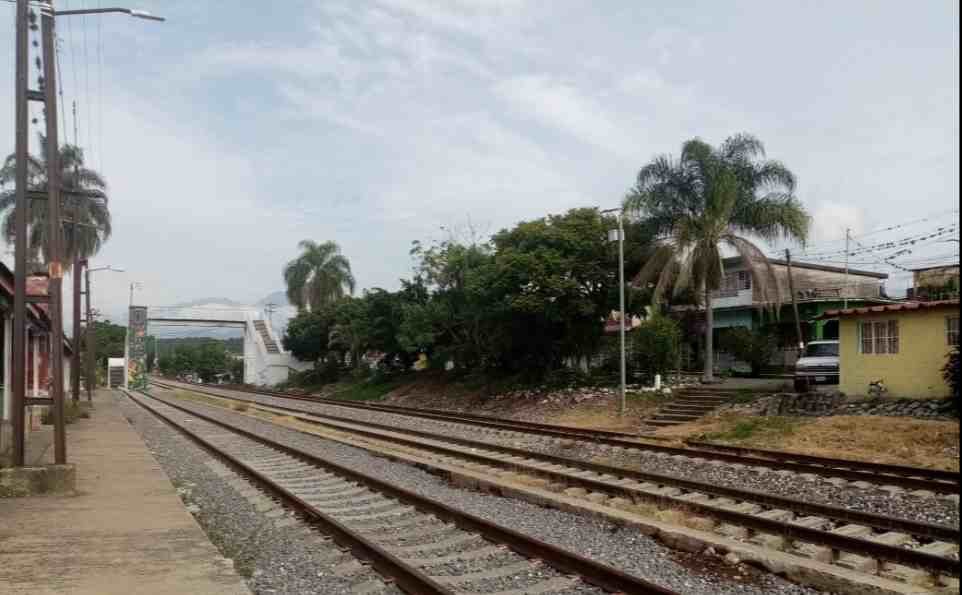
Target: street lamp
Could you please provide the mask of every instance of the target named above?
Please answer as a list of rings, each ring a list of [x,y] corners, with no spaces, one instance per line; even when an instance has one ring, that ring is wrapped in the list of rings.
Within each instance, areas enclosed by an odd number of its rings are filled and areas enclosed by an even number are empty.
[[[601,210],[602,214],[616,213],[618,227],[614,230],[609,230],[608,241],[618,241],[619,273],[619,295],[620,313],[619,320],[620,350],[620,400],[619,411],[620,415],[625,415],[627,407],[626,400],[626,327],[625,322],[626,314],[625,310],[624,265],[624,239],[623,212],[621,208]]]
[[[95,360],[94,356],[95,344],[95,335],[93,327],[93,320],[90,287],[90,273],[101,271],[126,272],[123,268],[110,265],[103,266],[86,269],[85,274],[86,311],[87,329],[86,335],[87,351],[87,378],[86,387],[88,402],[92,402],[92,387],[95,381]]]
[[[134,18],[164,22],[166,18],[154,15],[145,11],[118,7],[111,7],[109,8],[84,9],[53,11],[53,16],[65,16],[112,13],[119,13],[126,14]],[[44,7],[49,10],[52,7],[48,4]]]

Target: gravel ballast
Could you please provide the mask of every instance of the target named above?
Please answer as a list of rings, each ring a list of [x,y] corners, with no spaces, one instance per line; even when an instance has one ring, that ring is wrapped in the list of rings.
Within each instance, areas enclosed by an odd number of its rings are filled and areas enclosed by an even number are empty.
[[[635,529],[621,527],[603,520],[539,507],[528,503],[452,487],[438,478],[416,468],[375,456],[363,450],[314,437],[280,426],[200,403],[180,401],[180,405],[239,426],[274,440],[300,448],[338,464],[352,468],[447,504],[494,521],[555,545],[611,565],[641,578],[684,593],[813,593],[817,592],[785,581],[773,575],[742,566],[730,567],[711,556],[693,556],[673,551]],[[171,398],[169,393],[154,391],[157,396]]]
[[[771,468],[738,466],[688,458],[680,460],[663,454],[646,451],[632,453],[578,440],[562,441],[545,439],[536,435],[504,431],[492,431],[476,426],[327,404],[288,400],[262,395],[224,391],[229,394],[268,405],[282,405],[319,413],[389,425],[401,429],[435,432],[445,435],[589,461],[601,461],[642,471],[672,476],[735,488],[754,490],[805,501],[916,521],[959,527],[959,503],[939,496],[929,497],[917,496],[907,492],[892,494],[875,485],[864,487],[834,484],[825,477],[783,473]]]
[[[254,594],[297,594],[320,593],[338,595],[352,593],[352,587],[369,580],[381,580],[374,572],[366,569],[355,575],[344,577],[335,576],[330,568],[352,560],[351,556],[343,553],[323,535],[290,516],[289,512],[259,512],[247,497],[234,484],[244,485],[239,481],[230,481],[233,474],[193,442],[122,396],[115,396],[115,402],[142,437],[150,450],[176,487],[186,505],[224,556],[231,559]],[[384,594],[401,595],[401,591],[385,585]]]

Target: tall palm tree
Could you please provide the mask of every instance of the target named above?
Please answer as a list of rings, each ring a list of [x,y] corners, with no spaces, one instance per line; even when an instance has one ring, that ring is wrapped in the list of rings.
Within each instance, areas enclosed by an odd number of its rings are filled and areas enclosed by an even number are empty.
[[[81,148],[67,143],[60,151],[61,207],[64,234],[63,248],[64,264],[68,269],[76,255],[82,259],[95,255],[112,234],[111,217],[108,206],[107,184],[100,174],[84,166],[84,156]],[[9,244],[15,241],[16,201],[15,188],[5,188],[9,184],[15,184],[16,154],[11,154],[5,160],[0,170],[0,212],[5,214],[0,226],[4,238]],[[32,205],[28,212],[29,233],[27,246],[30,257],[46,260],[47,238],[49,232],[46,205]],[[39,135],[40,157],[27,156],[28,189],[43,192],[47,191],[47,166],[48,144],[45,136]]]
[[[675,295],[690,289],[705,304],[707,322],[706,335],[705,380],[713,380],[713,361],[711,292],[720,287],[725,274],[721,247],[726,247],[738,254],[750,270],[761,300],[777,309],[780,295],[773,267],[764,253],[749,237],[770,241],[781,238],[805,242],[811,219],[794,195],[796,184],[795,175],[780,162],[765,160],[764,146],[756,137],[744,134],[730,137],[718,149],[696,138],[685,142],[679,158],[662,155],[640,169],[636,183],[624,201],[624,210],[631,215],[639,216],[657,232],[656,248],[636,278],[636,283],[644,285],[657,280],[653,293],[653,303],[660,303],[670,287]]]
[[[299,309],[315,310],[326,304],[330,304],[347,295],[354,294],[355,282],[348,259],[341,254],[339,246],[334,242],[315,243],[309,240],[303,240],[297,245],[302,251],[301,255],[287,264],[284,269],[283,273],[287,288],[286,292],[288,300]]]

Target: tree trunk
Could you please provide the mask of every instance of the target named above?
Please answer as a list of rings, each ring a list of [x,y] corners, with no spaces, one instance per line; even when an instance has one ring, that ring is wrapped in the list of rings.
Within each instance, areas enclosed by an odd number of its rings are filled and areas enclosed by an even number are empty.
[[[705,369],[703,381],[710,382],[714,381],[713,370],[713,313],[711,299],[711,291],[706,283],[705,290],[706,320],[705,341]]]

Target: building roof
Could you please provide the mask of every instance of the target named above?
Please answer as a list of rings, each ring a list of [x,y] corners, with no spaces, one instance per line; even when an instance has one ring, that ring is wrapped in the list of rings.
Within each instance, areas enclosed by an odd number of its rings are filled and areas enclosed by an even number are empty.
[[[838,273],[845,274],[846,270],[843,268],[803,262],[792,260],[792,267],[796,268]],[[856,276],[861,276],[870,277],[878,279],[888,279],[888,274],[850,268],[848,274]],[[723,262],[726,266],[742,263],[742,258],[738,256],[735,257],[725,258]],[[770,258],[769,262],[774,265],[787,266],[787,261],[783,260]]]
[[[815,319],[829,319],[842,317],[867,315],[892,312],[902,312],[943,308],[959,310],[960,302],[959,298],[953,300],[947,300],[924,302],[904,302],[892,304],[866,307],[832,310],[827,311]]]
[[[912,268],[908,270],[915,272],[922,272],[931,270],[944,269],[958,269],[960,265],[957,262],[952,264],[947,264],[932,266],[917,268]]]

